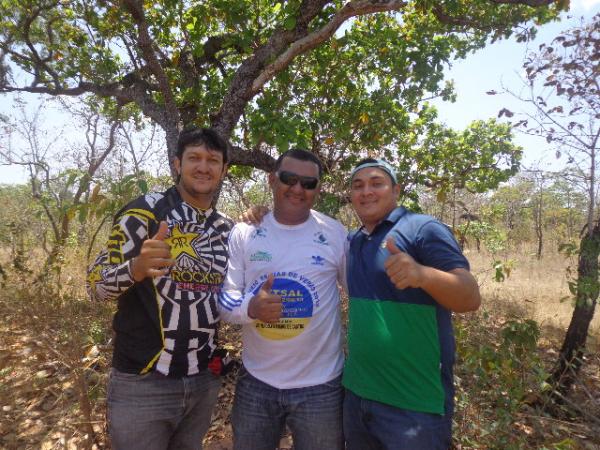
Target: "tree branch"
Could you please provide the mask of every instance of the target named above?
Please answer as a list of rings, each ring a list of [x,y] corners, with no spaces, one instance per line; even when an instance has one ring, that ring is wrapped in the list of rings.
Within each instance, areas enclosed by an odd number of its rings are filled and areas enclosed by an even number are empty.
[[[378,2],[369,0],[359,0],[357,1],[352,1],[343,6],[333,18],[323,27],[296,41],[283,53],[277,57],[275,61],[267,66],[253,82],[250,91],[250,95],[254,96],[264,85],[278,73],[287,68],[295,57],[308,51],[316,47],[331,37],[343,23],[352,17],[379,12],[392,11],[400,10],[406,6],[408,2],[395,0]]]
[[[493,3],[500,4],[508,4],[523,5],[532,7],[536,7],[547,6],[557,2],[557,0],[489,0]]]
[[[116,131],[121,123],[116,119],[111,125],[109,133],[108,143],[106,147],[98,157],[91,161],[86,172],[86,176],[81,178],[76,192],[73,197],[73,205],[79,205],[82,196],[87,189],[92,178],[105,159],[112,151],[116,143],[115,136]],[[94,142],[98,133],[94,130]]]
[[[295,57],[312,49],[332,35],[343,22],[353,16],[376,12],[396,10],[405,6],[405,2],[397,0],[382,1],[370,0],[356,0],[345,5],[334,17],[331,22],[319,30],[309,34],[309,24],[322,10],[329,1],[321,0],[304,0],[299,8],[300,14],[296,19],[296,26],[291,31],[281,28],[274,32],[265,44],[257,48],[253,55],[245,60],[238,69],[230,84],[229,90],[225,96],[220,110],[211,120],[214,127],[224,136],[229,136],[237,123],[249,100],[253,98],[263,85],[277,73],[285,69]],[[275,58],[275,62],[266,65]]]
[[[123,4],[132,17],[138,28],[138,43],[144,57],[150,69],[156,78],[160,87],[164,100],[166,113],[163,123],[166,122],[173,126],[177,127],[179,122],[179,111],[167,76],[157,57],[153,46],[153,42],[148,29],[148,24],[145,18],[142,2],[137,0],[123,0]]]
[[[473,21],[463,17],[453,17],[448,15],[439,3],[435,3],[432,7],[432,12],[438,21],[444,24],[458,26],[470,27],[474,25]]]
[[[0,93],[17,92],[23,92],[45,94],[56,96],[60,95],[76,97],[88,93],[94,94],[103,98],[114,98],[121,105],[125,105],[133,102],[137,104],[145,115],[163,127],[166,125],[166,112],[160,105],[156,103],[148,93],[143,80],[138,81],[132,77],[128,78],[126,76],[122,82],[115,82],[103,85],[87,82],[80,82],[77,86],[56,88],[57,87],[37,86],[18,87],[7,85],[0,85]]]
[[[237,146],[231,148],[229,165],[239,165],[250,166],[268,172],[273,171],[275,166],[275,158],[264,152],[258,149],[247,150]]]

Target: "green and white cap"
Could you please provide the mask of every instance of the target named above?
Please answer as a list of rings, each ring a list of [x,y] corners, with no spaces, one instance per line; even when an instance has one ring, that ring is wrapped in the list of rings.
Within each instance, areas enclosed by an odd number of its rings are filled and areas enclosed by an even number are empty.
[[[350,182],[351,182],[356,173],[361,170],[365,168],[373,167],[378,168],[384,171],[389,175],[391,179],[393,184],[397,184],[397,175],[395,170],[391,164],[386,161],[382,159],[373,159],[369,158],[361,161],[358,164],[352,171],[350,177]]]

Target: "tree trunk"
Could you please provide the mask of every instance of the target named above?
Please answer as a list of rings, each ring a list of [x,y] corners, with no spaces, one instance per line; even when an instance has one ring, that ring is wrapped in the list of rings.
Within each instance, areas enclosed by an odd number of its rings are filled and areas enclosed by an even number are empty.
[[[177,176],[174,166],[173,161],[175,157],[177,149],[177,143],[179,135],[179,130],[176,126],[172,126],[164,125],[163,128],[165,132],[166,138],[168,159],[170,171],[173,180],[176,180]]]
[[[574,382],[583,362],[582,358],[588,334],[589,326],[594,314],[599,291],[598,280],[598,258],[600,254],[600,225],[596,225],[592,230],[585,235],[581,241],[580,254],[578,264],[578,278],[576,282],[576,303],[571,321],[566,334],[556,367],[550,377],[551,384],[561,396],[566,395]]]
[[[542,256],[543,244],[543,185],[544,181],[543,176],[541,177],[538,202],[535,212],[535,230],[538,243],[538,246],[536,254],[537,259],[540,260]]]
[[[537,250],[536,255],[536,257],[539,261],[542,257],[543,245],[543,229],[541,223],[538,222],[536,225],[536,234],[538,242]]]

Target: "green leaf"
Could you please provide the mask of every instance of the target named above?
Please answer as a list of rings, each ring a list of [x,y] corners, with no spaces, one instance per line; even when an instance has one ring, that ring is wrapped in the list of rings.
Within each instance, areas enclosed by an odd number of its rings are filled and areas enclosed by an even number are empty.
[[[79,213],[78,218],[79,222],[83,224],[85,223],[88,216],[89,208],[86,206],[88,205],[81,205],[79,209]]]
[[[295,28],[297,21],[297,19],[296,18],[292,16],[288,16],[284,21],[283,25],[285,29],[289,30],[293,30]]]
[[[141,179],[137,180],[137,185],[142,193],[143,194],[144,194],[148,193],[148,187],[147,183],[144,179]]]

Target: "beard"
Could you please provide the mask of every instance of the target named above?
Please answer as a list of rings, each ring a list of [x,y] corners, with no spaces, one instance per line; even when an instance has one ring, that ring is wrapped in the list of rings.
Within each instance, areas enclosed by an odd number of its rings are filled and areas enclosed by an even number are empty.
[[[202,208],[207,208],[211,206],[215,194],[220,190],[221,180],[216,183],[212,180],[206,183],[196,183],[180,178],[178,185],[178,187],[181,193],[203,204]]]

